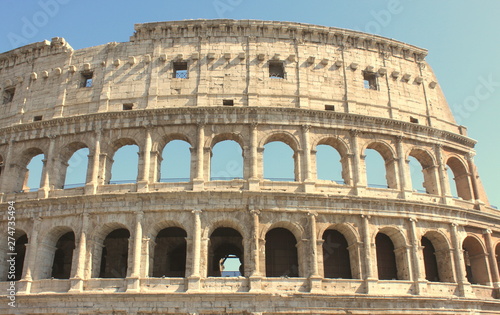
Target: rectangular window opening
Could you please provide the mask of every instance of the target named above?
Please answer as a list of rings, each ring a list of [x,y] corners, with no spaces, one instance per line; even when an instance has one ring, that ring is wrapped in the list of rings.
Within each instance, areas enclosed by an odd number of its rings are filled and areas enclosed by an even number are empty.
[[[12,102],[14,97],[15,92],[15,88],[7,88],[4,90],[3,97],[3,104],[6,104]]]
[[[375,73],[369,72],[363,72],[364,87],[365,89],[378,90],[377,83],[377,77]]]
[[[188,77],[188,71],[187,62],[174,62],[173,65],[173,77],[176,78],[183,79],[187,79]]]
[[[331,111],[335,111],[335,106],[333,105],[325,105],[325,110]]]
[[[92,87],[93,83],[93,72],[83,72],[82,75],[81,87],[84,88],[88,87]]]
[[[42,115],[38,115],[40,116],[34,116],[33,121],[41,121],[42,119]]]
[[[131,103],[126,103],[124,104],[123,105],[123,110],[132,110],[133,108],[133,104]]]
[[[410,122],[413,123],[414,123],[418,124],[419,122],[420,121],[416,118],[412,117],[410,117]]]
[[[270,78],[283,79],[285,78],[284,64],[280,61],[270,61],[269,64],[269,76]]]
[[[233,106],[234,104],[234,100],[225,99],[224,101],[223,99],[223,106]]]

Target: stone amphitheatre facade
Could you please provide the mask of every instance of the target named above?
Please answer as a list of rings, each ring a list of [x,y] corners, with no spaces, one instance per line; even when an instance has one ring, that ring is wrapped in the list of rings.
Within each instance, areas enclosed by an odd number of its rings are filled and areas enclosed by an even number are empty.
[[[130,41],[75,50],[62,38],[36,43],[0,54],[0,135],[1,231],[5,241],[1,243],[2,314],[457,314],[499,314],[500,212],[489,204],[473,161],[475,141],[469,138],[464,127],[456,124],[433,72],[425,60],[426,50],[397,41],[355,31],[296,23],[243,20],[192,20],[188,21],[138,24]],[[209,174],[213,146],[228,139],[239,144],[243,153],[243,178],[216,180]],[[177,182],[162,182],[160,170],[163,148],[176,139],[190,144],[190,179]],[[295,178],[291,182],[264,179],[264,145],[281,141],[294,151]],[[126,145],[138,145],[138,179],[132,183],[110,183],[114,152]],[[332,146],[339,154],[343,181],[318,180],[316,152],[318,145]],[[82,147],[89,150],[86,183],[73,189],[64,185],[69,158]],[[387,187],[372,187],[367,184],[365,156],[368,149],[376,150],[385,162]],[[40,188],[30,191],[26,186],[28,162],[41,153],[44,157]],[[221,278],[219,261],[231,254],[242,261],[241,275]],[[425,192],[413,190],[408,160],[413,157],[422,165]],[[18,254],[15,266],[16,308],[8,307],[9,262],[12,252]],[[15,252],[8,246],[9,202],[15,202]],[[458,197],[453,197],[447,169],[451,170]]]

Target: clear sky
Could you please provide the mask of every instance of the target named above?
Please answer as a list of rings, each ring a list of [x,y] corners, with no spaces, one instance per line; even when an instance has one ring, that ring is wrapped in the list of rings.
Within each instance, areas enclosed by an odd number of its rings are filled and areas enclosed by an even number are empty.
[[[469,128],[469,136],[479,141],[475,161],[491,202],[500,207],[498,179],[500,175],[499,159],[500,111],[500,18],[500,0],[467,1],[461,0],[388,0],[384,1],[362,0],[266,0],[194,0],[174,1],[170,0],[116,1],[40,0],[36,1],[2,0],[3,8],[0,12],[0,53],[22,45],[56,37],[64,37],[74,49],[78,49],[107,43],[128,41],[133,32],[133,23],[205,18],[259,19],[301,22],[364,31],[395,39],[428,49],[429,53],[427,60],[434,70],[458,121]]]

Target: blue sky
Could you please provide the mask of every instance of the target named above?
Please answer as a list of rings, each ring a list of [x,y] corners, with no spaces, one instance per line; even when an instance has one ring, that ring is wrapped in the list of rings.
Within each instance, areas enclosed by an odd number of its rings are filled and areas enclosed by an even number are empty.
[[[18,46],[58,36],[63,37],[76,49],[103,44],[114,41],[120,42],[127,41],[132,34],[134,23],[203,18],[255,19],[293,21],[358,30],[374,33],[425,48],[429,50],[427,60],[435,72],[457,119],[469,129],[469,136],[479,141],[475,161],[491,202],[500,206],[499,185],[497,180],[500,175],[500,168],[498,164],[500,124],[497,119],[500,115],[500,44],[498,37],[500,30],[500,0],[466,1],[394,0],[384,1],[362,0],[347,1],[333,0],[267,0],[197,0],[174,1],[170,0],[120,1],[109,0],[105,1],[47,0],[34,1],[2,0],[3,9],[0,13],[0,52],[8,51]]]

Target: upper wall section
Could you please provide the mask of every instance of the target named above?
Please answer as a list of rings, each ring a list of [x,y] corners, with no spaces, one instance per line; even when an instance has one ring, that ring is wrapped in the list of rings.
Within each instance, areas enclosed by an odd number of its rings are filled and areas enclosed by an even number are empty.
[[[61,38],[25,46],[0,55],[0,85],[2,97],[0,108],[0,126],[4,127],[41,120],[103,112],[171,107],[220,106],[291,107],[381,117],[419,124],[465,135],[464,128],[456,124],[432,70],[424,60],[427,50],[379,36],[341,29],[296,23],[246,20],[189,20],[184,21],[137,24],[130,42],[108,44],[75,51]]]

